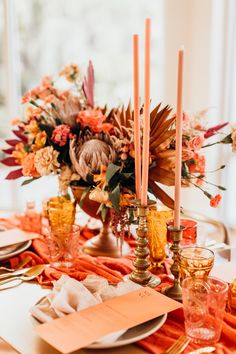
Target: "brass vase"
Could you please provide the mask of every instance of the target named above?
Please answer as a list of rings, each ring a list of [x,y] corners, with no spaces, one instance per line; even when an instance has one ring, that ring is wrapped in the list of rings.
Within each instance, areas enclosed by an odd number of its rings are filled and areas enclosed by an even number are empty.
[[[130,247],[124,240],[122,244],[123,245],[119,245],[119,241],[112,232],[110,222],[110,214],[108,213],[105,221],[102,221],[101,218],[100,214],[96,214],[99,207],[99,203],[89,199],[87,194],[83,200],[82,206],[82,210],[90,216],[97,219],[101,220],[103,225],[98,235],[93,237],[84,243],[83,252],[92,256],[106,256],[116,258],[130,254]],[[71,189],[75,199],[78,204],[79,204],[82,195],[86,187],[71,185]]]

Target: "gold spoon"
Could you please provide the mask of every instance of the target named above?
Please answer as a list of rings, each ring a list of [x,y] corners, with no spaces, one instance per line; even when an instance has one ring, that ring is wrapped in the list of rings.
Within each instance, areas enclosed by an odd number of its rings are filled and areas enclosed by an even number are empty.
[[[27,272],[20,276],[13,276],[10,278],[0,281],[0,285],[2,285],[8,283],[12,281],[19,280],[21,280],[21,282],[25,281],[29,281],[34,279],[43,272],[46,266],[44,265],[38,265],[29,269]]]

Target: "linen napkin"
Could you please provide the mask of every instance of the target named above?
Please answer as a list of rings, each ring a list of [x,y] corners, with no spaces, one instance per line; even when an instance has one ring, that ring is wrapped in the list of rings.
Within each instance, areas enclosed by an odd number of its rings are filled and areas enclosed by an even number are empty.
[[[54,282],[53,290],[37,304],[30,309],[31,315],[41,322],[46,322],[89,307],[100,303],[113,297],[125,294],[141,288],[141,286],[129,280],[120,283],[116,286],[110,285],[107,280],[101,277],[93,275],[88,275],[86,279],[80,282],[66,275],[62,275],[58,281]],[[121,330],[107,335],[99,340],[99,343],[110,343],[115,341],[127,330]]]

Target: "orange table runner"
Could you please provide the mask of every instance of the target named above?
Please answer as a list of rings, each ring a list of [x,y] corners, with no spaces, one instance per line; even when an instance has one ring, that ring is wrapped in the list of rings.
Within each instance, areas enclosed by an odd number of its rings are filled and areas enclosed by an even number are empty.
[[[55,269],[48,266],[45,270],[43,274],[38,277],[38,282],[42,285],[51,286],[52,281],[59,279],[62,273],[66,273],[70,276],[78,280],[84,280],[88,274],[96,274],[107,279],[112,283],[117,283],[122,280],[123,276],[130,273],[133,268],[132,262],[134,258],[133,254],[117,259],[105,257],[93,257],[81,254],[76,261],[74,269]],[[152,354],[157,354],[161,353],[171,345],[179,337],[184,334],[184,318],[182,308],[169,314],[166,322],[162,328],[152,335],[136,343]],[[37,264],[49,263],[49,255],[45,239],[33,239],[31,249],[23,252],[21,254],[6,261],[12,267],[16,267],[24,258],[31,256],[29,263],[24,266],[27,267]],[[219,342],[215,345],[217,354],[229,354],[236,353],[236,317],[226,313],[224,320],[221,338]],[[159,275],[162,280],[162,284],[155,289],[159,291],[163,287],[169,285],[171,281],[167,273],[169,272],[169,265],[167,261],[163,269],[161,270]],[[95,235],[98,232],[84,228],[81,233],[80,241],[82,246],[84,241]],[[184,352],[186,354],[199,347],[190,343]],[[132,249],[135,245],[135,241],[129,237],[126,241],[130,244]]]

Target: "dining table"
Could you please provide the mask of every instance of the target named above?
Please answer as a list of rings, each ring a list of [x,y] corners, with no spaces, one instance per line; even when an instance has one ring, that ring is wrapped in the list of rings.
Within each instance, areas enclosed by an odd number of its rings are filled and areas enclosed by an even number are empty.
[[[133,261],[135,257],[133,251],[136,244],[135,238],[131,237],[125,238],[132,250],[130,255],[118,258],[100,257],[92,257],[81,253],[75,263],[74,267],[66,271],[50,267],[50,259],[46,240],[44,236],[40,236],[39,238],[33,239],[30,248],[13,257],[1,262],[1,265],[5,265],[9,267],[16,268],[19,263],[26,258],[30,260],[24,267],[29,267],[38,264],[47,264],[44,272],[33,281],[23,283],[18,286],[0,291],[0,354],[8,353],[35,354],[55,354],[59,352],[40,338],[35,331],[35,327],[30,314],[30,308],[41,298],[47,295],[51,290],[53,282],[59,279],[65,273],[71,277],[80,281],[86,278],[87,274],[93,274],[104,277],[108,280],[112,280],[112,284],[122,282],[124,277],[131,273],[133,269]],[[79,354],[108,354],[133,353],[137,354],[146,353],[161,354],[175,342],[181,335],[185,334],[184,325],[184,317],[182,307],[168,314],[167,319],[163,326],[154,333],[146,338],[134,343],[120,347],[104,349],[81,349],[75,352]],[[227,354],[236,353],[236,317],[226,311],[223,325],[222,334],[219,342],[215,344],[215,353],[220,354]],[[154,272],[161,278],[161,284],[156,287],[157,292],[173,283],[170,271],[171,259],[167,259],[159,269]],[[97,233],[97,229],[91,229],[84,225],[82,226],[80,240],[80,247],[84,242]],[[183,353],[187,354],[199,347],[191,342]],[[11,227],[11,219],[1,217],[1,221],[7,224],[10,219],[9,227]]]

